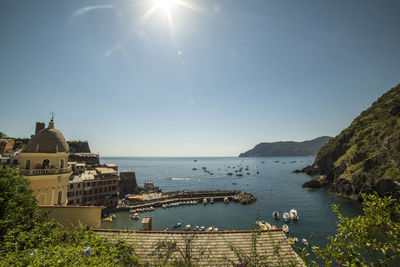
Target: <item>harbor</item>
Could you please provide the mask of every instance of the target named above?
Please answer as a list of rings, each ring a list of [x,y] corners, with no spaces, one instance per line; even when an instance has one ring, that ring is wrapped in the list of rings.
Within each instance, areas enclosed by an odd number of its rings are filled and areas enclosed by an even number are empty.
[[[134,209],[146,209],[152,207],[168,207],[174,203],[183,203],[194,204],[200,203],[207,204],[210,202],[214,202],[223,201],[226,203],[232,200],[239,203],[244,205],[253,203],[257,201],[256,197],[250,193],[245,192],[237,190],[230,191],[224,190],[225,191],[218,190],[214,191],[181,191],[162,193],[145,194],[139,198],[130,199],[126,199],[120,200],[117,207],[114,211],[128,211]]]

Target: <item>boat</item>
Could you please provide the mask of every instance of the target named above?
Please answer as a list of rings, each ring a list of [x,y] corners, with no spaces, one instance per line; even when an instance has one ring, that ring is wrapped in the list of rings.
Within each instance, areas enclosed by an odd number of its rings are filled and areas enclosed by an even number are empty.
[[[181,226],[182,224],[179,222],[177,223],[174,225],[173,224],[173,228],[177,228]]]
[[[277,230],[277,227],[274,225],[272,225],[271,228],[273,230]]]
[[[294,242],[293,238],[290,237],[287,239],[290,245],[293,245],[294,243]]]
[[[197,231],[199,228],[198,224],[197,226],[195,226],[193,227],[193,231]]]
[[[290,216],[288,212],[284,212],[283,215],[283,219],[285,222],[289,222],[290,220]]]
[[[219,229],[220,228],[214,227],[212,231],[217,232],[215,231],[219,231]]]
[[[210,204],[214,204],[214,199],[212,197],[210,200]]]
[[[112,216],[108,216],[110,217],[103,218],[102,221],[107,221],[112,222],[113,219]]]
[[[192,170],[197,170],[197,168],[192,168]]]
[[[275,211],[274,211],[272,215],[274,216],[272,217],[276,220],[279,220],[280,218],[279,212]]]
[[[167,206],[168,205],[164,204],[163,203],[162,208],[166,209],[164,208],[167,208]]]
[[[267,230],[271,229],[271,225],[267,222],[263,221],[256,221],[256,225],[258,226],[260,230]]]
[[[207,228],[206,227],[205,231],[212,231],[214,227],[212,226],[211,226]]]
[[[205,226],[201,226],[197,229],[200,231],[204,231],[205,230]]]
[[[131,210],[130,208],[129,213],[135,213],[135,212],[132,208]]]
[[[299,218],[297,212],[297,210],[293,209],[291,209],[290,212],[290,218],[295,221],[297,221]]]
[[[162,230],[164,231],[168,231],[169,228],[167,227]]]
[[[187,224],[189,225],[186,225],[184,229],[185,231],[189,231],[191,227],[191,225]]]
[[[116,218],[116,214],[115,213],[111,213],[110,216],[111,217],[113,218],[111,219],[115,219]]]
[[[224,203],[227,204],[229,203],[229,198],[228,197],[224,197]]]
[[[205,197],[203,200],[203,204],[206,205],[207,203],[207,199]]]
[[[139,218],[139,214],[138,213],[134,213],[130,215],[130,218],[136,220],[140,219]]]
[[[305,239],[303,237],[302,242],[303,244],[307,246],[309,245],[309,242]]]
[[[287,224],[283,224],[282,229],[285,233],[288,233],[289,232],[289,228]]]

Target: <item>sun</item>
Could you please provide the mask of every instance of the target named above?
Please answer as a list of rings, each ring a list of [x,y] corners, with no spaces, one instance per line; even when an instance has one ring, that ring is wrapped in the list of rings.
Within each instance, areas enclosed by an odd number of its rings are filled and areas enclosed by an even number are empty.
[[[175,5],[177,1],[178,0],[156,0],[155,2],[155,6],[159,9],[163,11],[168,14],[169,12],[170,14],[171,10]]]

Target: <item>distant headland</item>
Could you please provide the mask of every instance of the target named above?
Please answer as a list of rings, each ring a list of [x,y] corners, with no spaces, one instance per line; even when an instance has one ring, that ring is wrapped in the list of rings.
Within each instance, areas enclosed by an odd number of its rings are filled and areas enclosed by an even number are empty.
[[[314,139],[301,142],[288,141],[284,141],[267,143],[264,142],[257,145],[252,149],[246,152],[240,154],[239,157],[264,157],[287,156],[306,156],[315,155],[323,145],[333,138],[325,135]]]

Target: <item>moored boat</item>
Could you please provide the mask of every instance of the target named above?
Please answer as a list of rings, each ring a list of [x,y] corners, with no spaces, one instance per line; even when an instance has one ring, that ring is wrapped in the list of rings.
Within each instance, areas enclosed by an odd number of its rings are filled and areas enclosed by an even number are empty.
[[[173,224],[173,228],[177,228],[181,226],[182,225],[181,222],[176,223],[174,226]]]
[[[228,197],[224,197],[224,203],[227,204],[229,203],[229,198]]]
[[[274,216],[272,217],[276,220],[279,220],[280,218],[279,212],[275,211],[274,211],[272,215]]]
[[[210,200],[210,204],[214,204],[214,199],[212,197]]]
[[[204,231],[205,230],[205,226],[201,226],[197,229],[200,231]]]
[[[295,221],[297,221],[299,218],[297,212],[297,210],[293,209],[291,209],[290,212],[290,218]]]
[[[189,225],[186,225],[184,229],[185,231],[189,231],[191,227],[191,225],[187,224]]]
[[[207,228],[206,227],[205,231],[212,231],[214,227],[212,226],[211,226]]]
[[[102,221],[107,221],[112,222],[113,219],[112,216],[108,216],[110,217],[103,218]]]
[[[260,230],[267,230],[271,229],[271,225],[267,222],[261,221],[256,221],[256,224]]]
[[[197,231],[199,228],[198,224],[197,226],[195,226],[193,227],[193,231]]]
[[[207,203],[207,199],[205,197],[203,200],[203,204],[206,205]]]
[[[283,215],[283,219],[285,222],[289,222],[290,220],[290,216],[288,212],[284,212]]]
[[[282,230],[286,233],[290,232],[289,231],[289,229],[288,225],[284,224],[283,223]]]

